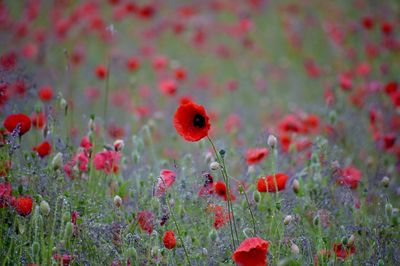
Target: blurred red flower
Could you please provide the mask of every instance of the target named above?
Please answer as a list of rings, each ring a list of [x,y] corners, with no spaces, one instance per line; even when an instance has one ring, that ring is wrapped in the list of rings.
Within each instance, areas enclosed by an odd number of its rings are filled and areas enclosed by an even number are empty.
[[[258,237],[254,237],[252,238],[248,238],[243,241],[235,251],[232,256],[232,258],[238,265],[245,266],[263,266],[267,265],[266,255],[269,243],[266,241]]]
[[[27,115],[19,113],[20,114],[12,114],[10,115],[5,119],[3,124],[9,133],[12,133],[15,128],[19,125],[20,125],[20,129],[19,133],[20,137],[30,130],[31,126],[31,120]]]
[[[360,180],[361,180],[362,174],[360,170],[355,167],[351,165],[342,169],[341,168],[340,174],[341,176],[337,179],[337,183],[340,185],[346,186],[352,189],[356,189]]]
[[[19,196],[15,201],[14,206],[17,213],[22,216],[27,216],[31,213],[33,204],[33,201],[31,197],[29,196]]]
[[[40,157],[42,158],[50,154],[52,149],[51,144],[47,141],[43,141],[43,142],[34,147],[33,146],[33,150],[37,152]]]
[[[173,249],[176,245],[176,239],[173,231],[169,230],[170,231],[166,231],[163,238],[163,241],[165,248],[169,249]]]
[[[276,187],[275,184],[274,175],[270,175],[264,178],[260,178],[257,183],[257,188],[259,192],[276,192],[276,188],[280,191],[284,189],[287,181],[289,177],[286,174],[282,173],[277,173],[275,174],[276,182]]]
[[[266,148],[249,148],[246,152],[246,160],[248,165],[258,164],[260,162],[269,154],[269,150]]]
[[[341,243],[336,243],[333,245],[333,249],[337,257],[344,260],[345,259],[349,256],[355,253],[356,250],[354,245],[346,245],[346,246]]]
[[[148,211],[141,211],[138,215],[138,221],[140,226],[142,230],[146,231],[150,235],[152,232],[154,227],[153,222],[154,216],[152,212]]]
[[[46,102],[52,100],[53,96],[53,88],[52,90],[51,86],[42,86],[38,91],[38,95],[40,99],[44,102]]]
[[[175,181],[176,177],[176,173],[174,171],[166,169],[162,169],[160,173],[160,178],[159,176],[158,181],[155,192],[155,196],[158,197],[162,196],[165,192],[167,187],[168,188],[171,187]]]

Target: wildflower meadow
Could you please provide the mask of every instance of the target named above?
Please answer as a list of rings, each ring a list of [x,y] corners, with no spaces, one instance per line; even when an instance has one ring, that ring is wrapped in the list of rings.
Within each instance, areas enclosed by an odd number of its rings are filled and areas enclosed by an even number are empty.
[[[109,265],[113,266],[150,265],[240,265],[245,266],[284,265],[400,265],[400,2],[396,0],[129,0],[0,0],[0,265]]]

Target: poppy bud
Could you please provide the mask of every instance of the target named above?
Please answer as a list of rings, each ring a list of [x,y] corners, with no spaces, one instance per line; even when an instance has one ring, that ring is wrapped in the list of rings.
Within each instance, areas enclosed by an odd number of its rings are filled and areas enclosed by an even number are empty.
[[[69,221],[71,216],[69,212],[67,212],[67,211],[63,213],[62,217],[62,221],[65,223]]]
[[[292,243],[291,246],[291,252],[294,256],[295,255],[299,254],[299,250],[300,251],[298,246],[294,243]]]
[[[222,150],[219,150],[219,156],[220,154],[223,159],[225,157],[225,153],[226,153],[224,149],[220,149]]]
[[[353,246],[354,245],[355,237],[353,234],[349,237],[348,241],[348,245],[350,246]]]
[[[313,223],[316,227],[319,223],[319,221],[320,219],[318,215],[314,217],[313,219]]]
[[[54,157],[52,161],[52,168],[55,170],[60,169],[62,166],[62,155],[63,157],[62,153],[58,152],[60,153],[57,153]]]
[[[120,196],[116,195],[113,200],[114,205],[118,208],[121,207],[122,203],[122,200]]]
[[[249,167],[247,169],[247,174],[254,174],[256,171],[256,169],[254,165],[249,165]]]
[[[123,150],[124,146],[124,141],[120,139],[119,139],[117,140],[116,140],[113,144],[115,151],[119,151]]]
[[[294,193],[298,194],[298,193],[300,189],[300,185],[298,180],[296,179],[294,179],[293,184],[293,189]]]
[[[40,211],[43,215],[47,216],[50,212],[50,207],[47,201],[43,200],[42,200],[40,204]]]
[[[277,138],[273,135],[269,135],[267,141],[268,146],[273,149],[276,147],[277,143]]]
[[[290,223],[293,219],[293,217],[291,215],[287,215],[284,219],[284,224],[286,225],[290,224]]]
[[[66,240],[66,241],[70,239],[72,235],[73,231],[73,226],[72,222],[67,222],[64,230],[64,240]]]
[[[96,126],[95,123],[94,119],[90,118],[88,125],[89,130],[91,131],[95,131]]]
[[[60,106],[62,110],[63,109],[65,113],[66,116],[68,109],[68,105],[67,101],[63,98],[61,98],[59,104],[60,102]]]
[[[389,177],[385,176],[384,176],[381,181],[382,185],[387,188],[389,185],[390,181]]]
[[[253,198],[254,202],[259,203],[261,199],[261,195],[259,191],[254,191],[253,194]]]
[[[35,258],[39,253],[40,247],[40,246],[38,242],[36,241],[34,241],[31,248],[32,248],[32,252]]]
[[[210,170],[215,171],[219,169],[220,168],[220,164],[219,163],[214,161],[214,163],[213,161],[210,165]]]
[[[126,252],[127,252],[127,255],[128,259],[129,259],[134,262],[136,261],[137,257],[137,252],[135,248],[134,247],[130,247]],[[135,265],[135,263],[132,264]]]
[[[208,237],[209,237],[211,241],[215,241],[217,237],[217,231],[213,228],[209,233]]]
[[[334,125],[335,124],[337,119],[337,115],[335,111],[334,112],[333,110],[329,112],[329,118],[330,124]]]
[[[388,217],[389,215],[389,218],[392,214],[393,207],[392,206],[390,203],[388,203],[385,205],[385,210]]]
[[[348,242],[348,238],[347,237],[343,237],[341,240],[341,243],[345,246],[347,246]]]

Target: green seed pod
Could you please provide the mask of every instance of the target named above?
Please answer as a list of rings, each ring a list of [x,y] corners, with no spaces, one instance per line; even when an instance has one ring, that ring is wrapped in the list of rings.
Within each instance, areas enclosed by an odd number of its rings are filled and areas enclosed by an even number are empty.
[[[391,204],[389,203],[388,202],[385,206],[385,210],[388,217],[391,217],[392,216],[392,212],[393,208]]]
[[[347,245],[348,241],[348,238],[346,237],[342,237],[341,242],[343,245]]]
[[[261,195],[259,191],[254,191],[253,194],[253,198],[254,202],[259,203],[261,199]]]
[[[313,223],[316,227],[319,223],[320,219],[318,215],[316,215],[313,219]]]
[[[62,217],[62,221],[65,223],[67,223],[69,220],[70,222],[71,216],[69,212],[64,212]]]
[[[33,256],[34,257],[35,257],[39,254],[40,248],[40,246],[38,242],[36,241],[34,242],[33,243],[31,247]]]
[[[207,237],[209,237],[211,241],[215,241],[217,237],[217,232],[214,228],[209,232],[209,236]]]
[[[50,212],[50,207],[48,202],[44,200],[42,200],[40,204],[40,211],[43,215],[47,216]]]
[[[69,240],[72,236],[73,230],[73,226],[75,226],[71,223],[73,222],[68,222],[65,227],[64,234],[64,240]]]
[[[334,125],[336,123],[337,119],[337,114],[334,110],[330,111],[329,116],[329,118],[330,124]]]
[[[279,201],[277,202],[276,202],[275,206],[277,210],[280,210],[281,208],[281,202]]]
[[[126,257],[127,257],[126,259],[130,258],[131,261],[134,262],[137,260],[137,252],[135,248],[133,247],[129,247],[126,252]]]

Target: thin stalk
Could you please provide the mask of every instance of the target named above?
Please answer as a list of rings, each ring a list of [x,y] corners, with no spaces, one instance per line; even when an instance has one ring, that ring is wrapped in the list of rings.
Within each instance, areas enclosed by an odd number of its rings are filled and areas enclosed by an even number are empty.
[[[107,66],[106,85],[105,90],[105,94],[104,111],[104,115],[103,113],[104,121],[104,128],[106,128],[107,122],[107,116],[108,106],[109,90],[109,86],[110,68],[110,63],[108,63]]]

